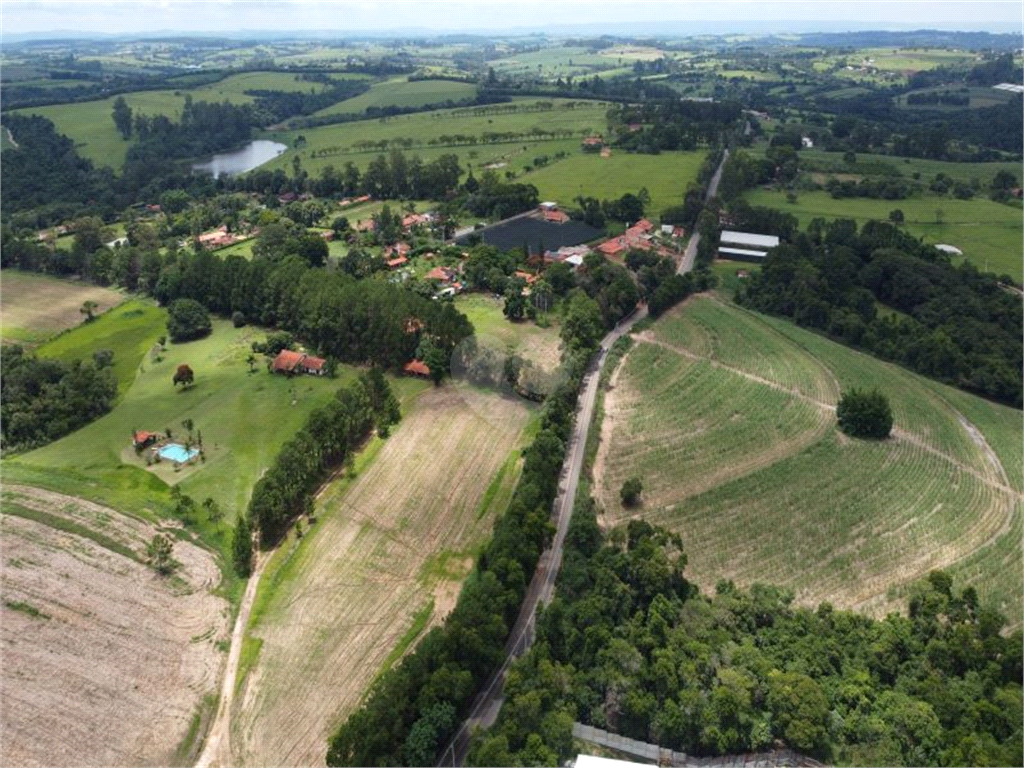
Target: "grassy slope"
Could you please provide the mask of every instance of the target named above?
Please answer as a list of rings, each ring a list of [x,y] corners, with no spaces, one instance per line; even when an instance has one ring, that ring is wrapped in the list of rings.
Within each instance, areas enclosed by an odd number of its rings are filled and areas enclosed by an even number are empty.
[[[1022,246],[1022,221],[1020,209],[981,197],[965,200],[927,195],[904,200],[877,200],[862,198],[835,200],[825,191],[799,193],[797,204],[787,203],[784,193],[759,189],[746,193],[745,197],[751,205],[767,206],[794,214],[804,229],[813,218],[853,218],[860,224],[870,220],[887,220],[889,212],[897,208],[904,212],[907,231],[931,244],[946,243],[960,248],[968,259],[980,269],[1009,275],[1019,282],[1024,278],[1024,250]],[[942,224],[936,223],[936,211],[942,209]]]
[[[552,111],[515,113],[506,115],[474,115],[471,109],[444,110],[326,126],[301,131],[308,143],[301,149],[287,151],[263,167],[272,170],[276,168],[290,169],[293,156],[298,153],[304,168],[313,176],[328,164],[340,168],[349,160],[364,169],[379,152],[354,151],[322,156],[323,151],[351,150],[357,141],[406,138],[418,143],[406,154],[419,154],[425,161],[445,153],[457,153],[462,164],[482,165],[532,142],[509,144],[445,147],[431,147],[426,143],[439,136],[460,134],[481,137],[484,132],[528,132],[534,125],[546,129],[563,128],[575,130],[578,135],[585,131],[604,131],[607,104],[600,102],[575,102],[581,106],[571,110],[560,108],[566,100],[551,100],[556,106]],[[537,154],[550,154],[560,148],[579,148],[579,139],[566,142],[536,142]],[[285,133],[275,137],[290,146],[294,133]],[[518,171],[522,160],[517,157],[512,167]],[[528,104],[538,99],[527,99]]]
[[[369,91],[353,98],[345,100],[319,111],[315,115],[362,113],[369,107],[382,107],[392,105],[400,107],[416,107],[426,104],[439,103],[449,100],[456,101],[473,97],[477,90],[473,84],[440,80],[409,81],[403,77],[373,84]]]
[[[974,583],[985,600],[1000,606],[1018,627],[1022,607],[1020,445],[1023,438],[1020,413],[956,391],[838,345],[792,325],[699,297],[655,324],[651,339],[685,350],[684,355],[650,344],[640,344],[627,358],[611,396],[613,421],[605,430],[597,492],[611,518],[622,515],[617,498],[622,480],[638,473],[645,481],[645,517],[680,531],[688,548],[691,575],[707,588],[721,578],[781,583],[793,587],[801,601],[825,600],[878,613],[896,609],[908,583],[935,567],[947,567],[961,583]],[[882,443],[851,441],[835,431],[832,410],[838,389],[877,385],[889,396],[896,418],[897,436]],[[1005,466],[1007,482],[960,422],[958,412],[979,430]],[[815,408],[826,423],[810,423]]]
[[[59,133],[69,136],[75,143],[78,153],[99,165],[108,165],[118,170],[123,164],[130,142],[123,140],[116,130],[111,116],[115,96],[106,99],[78,103],[26,108],[15,111],[21,114],[39,114],[51,120]],[[186,94],[190,94],[194,101],[220,102],[227,101],[234,104],[249,104],[255,99],[242,92],[248,89],[300,90],[323,89],[322,84],[294,80],[296,76],[285,73],[252,72],[231,76],[220,82],[193,89],[145,91],[124,94],[125,101],[135,114],[141,113],[150,116],[162,114],[178,119]]]
[[[214,321],[214,332],[205,339],[168,347],[162,362],[154,362],[146,353],[155,337],[164,331],[162,324],[150,324],[148,337],[127,341],[127,334],[97,337],[93,331],[106,317],[87,327],[88,334],[69,333],[59,338],[65,347],[60,356],[88,355],[95,346],[109,346],[112,338],[124,341],[121,357],[134,381],[113,412],[59,441],[11,460],[41,478],[52,471],[63,491],[76,475],[87,482],[118,485],[112,478],[141,473],[152,474],[170,484],[179,483],[183,491],[199,501],[210,495],[220,503],[228,523],[245,507],[253,484],[277,453],[281,445],[297,431],[310,411],[330,398],[352,372],[344,368],[338,380],[303,377],[288,379],[268,374],[261,361],[251,375],[245,361],[252,341],[265,335],[254,327],[235,329],[227,321]],[[161,431],[168,427],[183,438],[185,431],[180,422],[190,417],[203,436],[207,462],[176,472],[167,461],[150,471],[129,446],[133,429]],[[171,380],[176,366],[186,361],[196,373],[196,384],[186,392],[174,387]],[[158,486],[140,477],[134,481],[151,490]],[[126,352],[133,349],[142,353],[133,359]]]

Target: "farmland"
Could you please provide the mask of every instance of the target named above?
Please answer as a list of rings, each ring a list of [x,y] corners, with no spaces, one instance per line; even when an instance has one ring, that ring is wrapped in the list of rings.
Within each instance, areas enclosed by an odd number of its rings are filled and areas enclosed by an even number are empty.
[[[317,501],[317,521],[299,543],[292,536],[274,557],[261,584],[247,641],[258,649],[259,658],[242,684],[244,693],[232,730],[233,761],[248,764],[308,765],[323,762],[328,734],[356,705],[375,676],[425,629],[441,621],[454,604],[462,579],[469,573],[478,547],[490,533],[495,514],[506,504],[518,472],[504,467],[515,455],[532,410],[520,401],[484,394],[470,388],[448,385],[439,389],[431,388],[404,404],[405,417],[386,442],[370,444],[376,458],[352,480],[343,477],[329,486]]]
[[[879,616],[900,608],[908,584],[935,568],[945,568],[1019,625],[1021,610],[1021,476],[1010,446],[1021,444],[1021,421],[1016,412],[942,386],[840,346],[781,321],[751,313],[702,296],[673,311],[644,334],[618,370],[605,402],[606,419],[595,466],[595,492],[610,525],[624,516],[617,494],[626,477],[640,476],[644,484],[643,518],[680,532],[689,558],[688,574],[707,590],[724,577],[746,586],[758,580],[792,588],[799,604],[812,605],[824,600]],[[895,416],[894,437],[880,443],[849,440],[835,429],[833,411],[839,389],[877,386],[889,396]]]
[[[367,92],[353,98],[345,100],[317,112],[316,116],[339,114],[363,113],[367,108],[391,106],[403,107],[417,107],[427,104],[435,104],[475,97],[476,89],[474,84],[442,80],[430,80],[410,81],[406,78],[397,78],[373,84]]]
[[[350,160],[362,171],[380,151],[359,143],[401,139],[413,142],[409,152],[419,154],[426,162],[442,154],[453,153],[459,156],[461,164],[482,165],[493,162],[508,162],[512,170],[519,171],[519,166],[540,154],[550,154],[561,149],[578,149],[582,135],[605,130],[607,104],[603,102],[551,99],[552,109],[540,111],[534,107],[536,99],[514,102],[521,106],[517,112],[498,113],[482,108],[465,108],[427,112],[325,126],[301,131],[307,142],[303,148],[286,152],[262,167],[269,169],[290,169],[294,155],[299,156],[303,168],[313,176],[328,164],[338,168]],[[528,134],[535,126],[547,131],[570,131],[574,138],[554,141],[540,141],[525,135],[511,143],[488,145],[484,139],[484,133],[513,133]],[[463,143],[453,146],[437,145],[441,138],[459,135],[474,137],[474,144]],[[296,132],[268,135],[290,146]]]
[[[5,270],[0,277],[0,337],[4,343],[20,343],[24,345],[34,345],[64,330],[81,324],[85,317],[80,310],[86,301],[96,302],[94,313],[98,315],[121,303],[124,299],[124,295],[114,290],[83,283],[77,283],[25,272]]]
[[[924,195],[902,200],[878,200],[863,198],[834,199],[825,191],[799,193],[797,204],[787,203],[784,192],[757,190],[745,194],[746,200],[752,205],[772,207],[797,216],[803,229],[815,218],[851,218],[860,225],[869,220],[886,221],[891,210],[900,209],[905,215],[905,230],[931,244],[946,243],[963,250],[964,257],[980,269],[1001,275],[1006,273],[1019,282],[1024,278],[1024,265],[1022,249],[1022,224],[1020,208],[979,197],[969,200]]]
[[[199,729],[215,698],[222,657],[218,644],[226,635],[228,603],[211,593],[221,580],[213,555],[182,537],[175,541],[173,556],[181,565],[172,577],[159,576],[144,564],[145,546],[157,529],[135,517],[70,497],[7,483],[4,488],[0,530],[4,541],[2,622],[3,663],[0,669],[0,761],[5,765],[45,766],[104,765],[189,765]]]

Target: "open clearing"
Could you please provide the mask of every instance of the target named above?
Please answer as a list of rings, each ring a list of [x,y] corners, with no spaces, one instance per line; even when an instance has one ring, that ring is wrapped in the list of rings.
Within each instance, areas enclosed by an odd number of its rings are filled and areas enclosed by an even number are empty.
[[[704,296],[692,298],[646,331],[613,376],[594,471],[594,492],[610,525],[631,516],[619,503],[619,489],[627,477],[640,476],[644,484],[642,517],[681,533],[689,560],[688,576],[710,591],[721,578],[746,586],[759,581],[790,587],[803,606],[823,601],[880,616],[901,608],[909,584],[935,568],[949,569],[960,585],[974,584],[983,601],[1000,608],[1015,628],[1022,624],[1021,413],[946,387],[836,344],[790,324]],[[838,432],[833,411],[841,389],[878,386],[889,397],[895,416],[894,436],[882,442],[852,440]]]
[[[341,101],[316,113],[315,116],[339,114],[364,113],[367,108],[374,107],[396,106],[404,108],[411,107],[418,107],[428,104],[441,104],[448,101],[457,102],[464,99],[472,99],[476,94],[475,84],[441,80],[409,81],[407,76],[373,84],[368,91],[355,97]]]
[[[383,666],[394,661],[423,631],[442,620],[454,605],[462,579],[470,572],[477,548],[490,534],[495,515],[507,502],[519,468],[515,458],[532,411],[521,401],[485,394],[467,387],[447,385],[420,394],[389,439],[368,449],[379,451],[370,466],[353,481],[342,479],[329,486],[318,502],[318,520],[296,548],[294,533],[281,547],[282,564],[270,563],[256,601],[247,641],[257,646],[259,658],[247,677],[231,733],[233,765],[323,765],[330,733],[352,711]]]
[[[5,483],[0,521],[4,546],[0,570],[3,586],[0,683],[0,764],[32,766],[121,766],[189,764],[192,744],[216,688],[223,656],[216,644],[227,635],[228,602],[210,593],[221,580],[212,554],[186,541],[176,540],[172,556],[182,564],[172,577],[161,577],[144,564],[145,546],[157,529],[132,517],[72,497]]]
[[[0,279],[0,338],[5,343],[18,343],[28,346],[38,343],[61,331],[81,324],[85,317],[80,310],[86,300],[97,304],[94,314],[98,315],[123,302],[125,297],[119,292],[89,284],[63,280],[42,275],[3,269]]]
[[[903,200],[877,200],[862,198],[835,200],[825,191],[799,193],[797,204],[788,204],[783,192],[756,190],[743,195],[751,205],[771,207],[796,216],[803,230],[816,217],[828,219],[846,218],[855,220],[859,226],[869,220],[886,221],[891,210],[898,209],[904,212],[906,231],[930,244],[946,243],[961,248],[965,257],[979,269],[1010,276],[1019,283],[1024,277],[1024,248],[1022,242],[1024,227],[1020,208],[996,202],[980,196],[970,200],[962,200],[926,195]]]

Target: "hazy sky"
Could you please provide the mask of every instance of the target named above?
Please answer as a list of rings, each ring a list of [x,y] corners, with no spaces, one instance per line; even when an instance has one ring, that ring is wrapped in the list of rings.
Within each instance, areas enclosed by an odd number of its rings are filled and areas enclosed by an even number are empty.
[[[1023,0],[771,0],[756,3],[749,0],[431,0],[131,0],[1,0],[0,25],[4,34],[66,30],[120,32],[168,31],[219,32],[234,30],[309,30],[352,31],[397,28],[425,28],[447,31],[517,27],[562,27],[583,22],[597,23],[649,21],[682,22],[777,22],[776,31],[785,31],[788,22],[800,22],[801,30],[817,19],[830,30],[837,21],[856,22],[859,28],[953,28],[967,30],[1001,30],[1022,28]]]

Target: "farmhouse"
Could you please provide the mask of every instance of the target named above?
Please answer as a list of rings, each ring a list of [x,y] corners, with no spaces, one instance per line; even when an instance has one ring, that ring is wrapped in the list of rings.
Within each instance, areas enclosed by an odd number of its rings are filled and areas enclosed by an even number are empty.
[[[651,236],[654,226],[648,219],[642,219],[626,230],[621,236],[609,239],[598,246],[597,250],[606,256],[614,258],[620,257],[628,251],[633,249],[650,250],[654,248]]]
[[[324,375],[326,360],[322,358],[290,350],[281,350],[271,364],[271,370],[275,373],[283,373],[287,375],[293,375],[298,372],[306,373],[312,375]]]
[[[720,243],[718,254],[723,258],[740,261],[759,262],[767,255],[768,251],[779,245],[779,238],[775,236],[764,235],[727,230],[721,233]]]
[[[424,277],[426,280],[435,280],[446,283],[454,283],[458,276],[458,272],[454,268],[442,266],[438,266],[430,270]]]
[[[386,264],[389,270],[394,270],[399,268],[403,266],[408,263],[409,259],[405,256],[398,256],[387,261]]]

